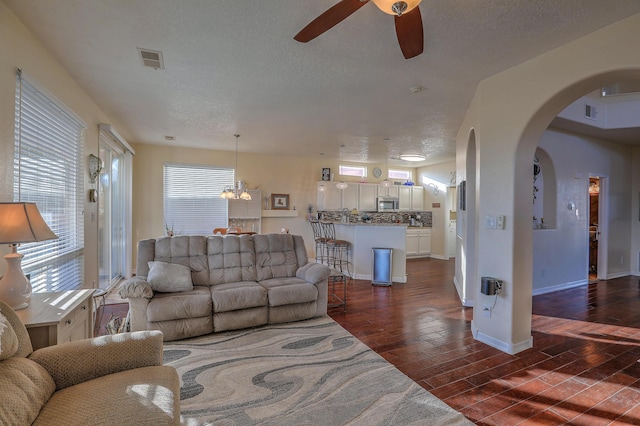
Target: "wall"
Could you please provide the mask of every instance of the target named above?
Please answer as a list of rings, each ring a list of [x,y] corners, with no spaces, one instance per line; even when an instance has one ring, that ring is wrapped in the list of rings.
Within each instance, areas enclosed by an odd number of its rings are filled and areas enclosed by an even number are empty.
[[[533,169],[532,158],[545,130],[553,118],[568,105],[585,94],[605,85],[640,78],[640,54],[634,41],[640,37],[640,13],[483,80],[478,86],[457,137],[457,152],[458,180],[467,176],[467,155],[475,159],[475,185],[476,205],[474,211],[468,211],[468,225],[461,243],[461,252],[465,255],[455,260],[462,266],[471,252],[476,256],[471,273],[464,277],[465,291],[475,292],[474,312],[472,327],[474,337],[506,352],[515,353],[526,349],[532,345],[531,328],[531,305],[533,266],[533,244],[531,216],[531,189]],[[504,281],[505,286],[490,317],[484,314],[484,305],[491,305],[494,297],[481,295],[479,291],[479,279],[483,276],[494,276]],[[486,216],[506,216],[505,230],[488,229],[483,225]],[[467,146],[476,147],[474,155],[467,152]],[[475,134],[474,144],[469,144],[469,134]],[[475,242],[470,245],[470,229],[474,234]]]
[[[452,185],[451,179],[455,177],[455,161],[451,161],[434,165],[426,166],[419,168],[416,183],[422,183],[423,177],[429,178],[442,183],[444,185],[437,191],[427,185],[424,191],[424,206],[426,211],[432,211],[431,255],[431,257],[442,259],[449,259],[448,235],[450,231],[449,211],[456,208],[450,202],[445,186]],[[440,207],[433,207],[434,203],[440,205]]]
[[[256,187],[261,190],[263,197],[273,193],[290,194],[290,208],[296,207],[299,216],[292,218],[262,218],[262,233],[279,232],[282,227],[289,228],[290,233],[304,236],[308,254],[314,253],[312,229],[306,220],[307,208],[311,204],[315,213],[317,206],[317,183],[321,178],[322,167],[329,167],[339,180],[337,174],[339,161],[329,161],[320,157],[316,159],[245,153],[240,152],[238,158],[238,176],[252,189]],[[133,247],[140,239],[161,237],[164,232],[162,178],[164,162],[211,165],[235,168],[235,151],[220,151],[172,147],[144,144],[131,144],[136,152],[133,162]],[[347,177],[339,177],[346,182],[356,182],[361,179]],[[367,178],[367,182],[378,183],[383,179]],[[376,164],[368,165],[370,173]],[[136,255],[134,250],[134,266]]]
[[[533,293],[536,294],[587,282],[588,262],[588,217],[589,197],[588,193],[589,175],[607,176],[609,184],[609,211],[615,214],[616,220],[610,221],[608,242],[609,252],[608,274],[613,276],[623,273],[629,273],[631,269],[629,253],[630,244],[631,196],[631,160],[632,150],[630,146],[569,133],[559,130],[549,129],[543,134],[539,146],[549,154],[554,166],[558,187],[556,212],[557,222],[554,229],[542,229],[533,231]],[[569,203],[573,203],[578,211],[568,209]],[[620,256],[624,257],[623,263],[620,262]]]
[[[86,159],[90,153],[98,155],[98,123],[110,123],[118,126],[105,115],[91,98],[80,88],[69,74],[4,4],[0,1],[0,188],[0,201],[13,201],[13,167],[16,77],[16,69],[19,68],[39,86],[44,88],[79,116],[86,124],[84,155]],[[97,222],[91,222],[91,217],[97,217],[98,204],[85,202],[85,260],[85,287],[95,287],[98,281]],[[0,274],[4,273],[5,262],[0,262]],[[85,188],[89,183],[88,174],[85,173]],[[0,255],[4,255],[8,250],[2,246]]]

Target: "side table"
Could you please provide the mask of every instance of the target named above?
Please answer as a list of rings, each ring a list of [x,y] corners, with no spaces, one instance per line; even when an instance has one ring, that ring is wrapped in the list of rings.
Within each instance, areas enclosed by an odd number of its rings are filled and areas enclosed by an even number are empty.
[[[93,337],[93,297],[94,289],[87,289],[61,292],[33,293],[28,307],[15,312],[26,327],[34,350],[44,347],[70,341]]]

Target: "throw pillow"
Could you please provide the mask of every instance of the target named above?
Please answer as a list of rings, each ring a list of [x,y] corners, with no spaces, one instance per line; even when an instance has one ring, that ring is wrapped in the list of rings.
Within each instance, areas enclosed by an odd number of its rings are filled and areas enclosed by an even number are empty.
[[[18,340],[16,335],[13,329],[4,315],[0,312],[0,360],[7,359],[15,355],[18,348]]]
[[[183,265],[163,262],[152,261],[148,263],[150,269],[147,278],[147,280],[154,291],[163,292],[170,292],[191,291],[193,287],[191,276],[191,271],[189,267]]]

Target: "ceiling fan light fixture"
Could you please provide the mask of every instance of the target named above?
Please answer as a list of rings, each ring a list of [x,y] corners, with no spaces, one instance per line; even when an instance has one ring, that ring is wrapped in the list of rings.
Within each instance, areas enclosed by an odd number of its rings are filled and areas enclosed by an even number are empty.
[[[404,1],[390,0],[372,0],[375,5],[382,11],[386,13],[391,15],[400,16],[409,12],[419,5],[421,2],[421,0],[408,0]]]
[[[401,160],[412,162],[417,162],[426,160],[426,156],[419,154],[402,154],[399,156]]]

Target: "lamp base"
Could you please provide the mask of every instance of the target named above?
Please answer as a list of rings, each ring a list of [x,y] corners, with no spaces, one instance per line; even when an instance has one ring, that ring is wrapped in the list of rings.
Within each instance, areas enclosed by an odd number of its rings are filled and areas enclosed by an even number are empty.
[[[29,304],[32,291],[31,284],[22,271],[21,266],[23,255],[16,252],[16,245],[12,245],[12,253],[3,256],[7,262],[7,269],[4,275],[0,281],[0,299],[7,304],[14,310],[18,310],[26,308]]]

